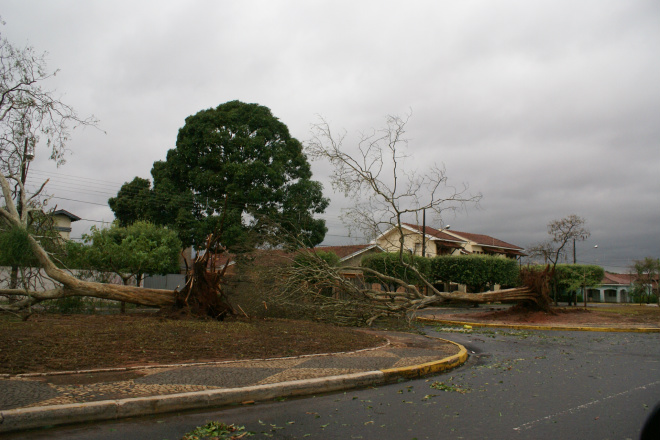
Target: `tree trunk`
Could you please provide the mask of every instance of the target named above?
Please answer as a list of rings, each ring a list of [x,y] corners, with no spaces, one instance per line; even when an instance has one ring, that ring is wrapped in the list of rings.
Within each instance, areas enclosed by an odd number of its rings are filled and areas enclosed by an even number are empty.
[[[56,297],[79,296],[87,296],[110,300],[123,301],[146,306],[170,306],[175,303],[174,292],[169,290],[136,288],[135,286],[104,284],[79,280],[55,266],[48,255],[34,237],[29,236],[29,243],[40,264],[50,278],[62,284],[62,289],[56,289],[50,292],[60,292]],[[34,298],[39,298],[37,293]]]
[[[10,280],[10,289],[14,289],[18,288],[18,270],[19,270],[18,266],[13,266],[11,267]]]
[[[184,313],[194,316],[205,316],[220,320],[235,313],[220,286],[226,270],[226,265],[222,271],[208,270],[208,261],[211,254],[210,250],[196,259],[187,277],[187,283],[181,291],[142,288],[135,286],[97,283],[79,280],[56,266],[45,251],[34,237],[28,236],[31,248],[47,276],[62,285],[62,287],[40,292],[31,292],[21,289],[0,289],[0,294],[26,296],[28,297],[6,306],[0,306],[0,310],[19,311],[43,301],[72,296],[85,296],[147,306],[154,306],[176,310],[185,308]]]

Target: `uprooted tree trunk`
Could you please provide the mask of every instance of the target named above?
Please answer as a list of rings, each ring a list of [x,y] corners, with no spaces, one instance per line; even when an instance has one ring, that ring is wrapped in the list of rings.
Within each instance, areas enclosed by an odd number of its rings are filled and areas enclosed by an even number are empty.
[[[208,237],[206,251],[195,260],[187,275],[188,280],[183,290],[179,292],[168,290],[143,288],[135,286],[105,284],[80,280],[58,267],[36,238],[28,233],[27,237],[29,247],[48,277],[62,286],[53,289],[42,291],[30,291],[23,289],[0,289],[0,295],[23,297],[18,301],[5,305],[0,305],[0,311],[19,312],[43,301],[74,296],[91,297],[148,306],[155,306],[163,308],[187,308],[190,314],[196,316],[210,316],[220,320],[229,314],[233,314],[233,310],[220,289],[220,282],[226,270],[226,264],[221,272],[215,272],[215,264],[209,272],[209,259],[213,255],[211,251],[219,248],[224,251],[219,245],[220,234],[216,233]],[[24,191],[20,191],[20,212],[13,200],[10,185],[6,177],[0,173],[0,185],[6,205],[0,209],[0,220],[5,226],[21,228],[27,231],[28,200]],[[38,195],[39,191],[31,197]]]
[[[21,299],[6,305],[0,305],[0,311],[20,312],[44,301],[75,296],[91,297],[148,306],[177,309],[187,308],[192,316],[210,316],[220,320],[229,314],[233,314],[233,310],[220,290],[220,282],[225,272],[208,271],[208,260],[210,252],[198,257],[188,272],[188,282],[181,292],[168,290],[144,288],[125,285],[106,284],[80,280],[56,266],[48,254],[33,236],[27,236],[30,248],[48,277],[62,286],[42,291],[31,291],[23,289],[0,289],[0,295],[21,297]],[[20,223],[16,221],[12,223],[20,228]]]
[[[216,269],[215,259],[218,255],[226,252],[224,247],[218,247],[219,235],[213,234],[207,238],[206,250],[202,255],[198,255],[192,263],[192,267],[188,268],[186,283],[181,291],[175,291],[175,301],[174,308],[196,316],[205,316],[220,320],[230,315],[235,315],[235,311],[228,301],[222,286],[222,282],[228,266],[228,261],[223,266],[219,273]]]
[[[22,299],[7,305],[0,306],[1,311],[19,312],[43,301],[75,296],[91,297],[148,306],[155,306],[175,311],[182,310],[186,315],[209,317],[223,320],[226,316],[235,314],[221,288],[221,282],[225,273],[226,266],[219,272],[208,268],[210,252],[197,257],[188,271],[186,284],[181,291],[144,288],[125,285],[106,284],[79,280],[56,266],[35,238],[30,235],[29,240],[31,248],[48,277],[62,286],[44,291],[30,291],[23,289],[0,289],[0,295],[21,296]]]

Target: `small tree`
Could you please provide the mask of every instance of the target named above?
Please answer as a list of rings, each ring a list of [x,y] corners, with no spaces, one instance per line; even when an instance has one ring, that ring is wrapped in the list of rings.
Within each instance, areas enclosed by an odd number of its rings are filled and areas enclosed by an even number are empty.
[[[119,226],[126,227],[138,221],[148,221],[154,218],[153,208],[160,203],[154,200],[150,181],[136,176],[132,181],[124,184],[120,189],[117,196],[109,199],[108,204],[115,216],[116,221]]]
[[[585,241],[590,236],[590,232],[586,226],[586,219],[571,213],[569,216],[549,222],[547,226],[547,230],[551,238],[546,241],[533,246],[529,250],[531,258],[537,258],[542,257],[545,264],[550,264],[552,268],[552,273],[555,274],[555,268],[562,257],[566,258],[567,247],[572,241],[574,253],[575,251],[575,241]],[[552,288],[555,304],[557,304],[557,284],[555,276],[553,274],[552,283]]]
[[[636,276],[634,283],[634,291],[640,300],[640,304],[645,301],[649,303],[653,294],[653,282],[655,281],[657,286],[659,284],[658,275],[660,272],[660,259],[655,259],[651,257],[646,257],[642,260],[635,260],[631,269]],[[659,291],[657,301],[660,306],[660,293]]]
[[[583,294],[583,300],[586,307],[587,297],[586,287],[592,287],[600,285],[604,276],[604,270],[601,266],[593,265],[565,264],[558,264],[555,269],[555,278],[557,283],[557,287],[567,292],[569,305],[573,304],[577,306],[577,300],[576,296],[578,291],[581,290]]]

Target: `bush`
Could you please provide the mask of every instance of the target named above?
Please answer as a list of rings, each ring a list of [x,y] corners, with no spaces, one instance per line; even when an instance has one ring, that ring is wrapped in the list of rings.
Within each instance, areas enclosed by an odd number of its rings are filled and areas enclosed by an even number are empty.
[[[518,284],[519,274],[519,268],[516,260],[490,256],[470,255],[468,256],[437,256],[431,260],[431,276],[435,282],[449,282],[466,285],[469,292],[477,293],[483,291],[487,288],[492,288],[497,284],[507,288]]]

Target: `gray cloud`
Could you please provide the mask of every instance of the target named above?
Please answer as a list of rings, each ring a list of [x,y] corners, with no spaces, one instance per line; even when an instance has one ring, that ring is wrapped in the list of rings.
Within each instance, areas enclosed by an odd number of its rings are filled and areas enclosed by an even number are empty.
[[[432,161],[445,165],[452,184],[469,183],[471,189],[484,195],[481,205],[442,220],[460,230],[485,233],[522,246],[546,239],[546,222],[573,213],[586,217],[593,237],[578,249],[578,260],[600,263],[623,272],[633,259],[659,255],[660,125],[660,60],[655,52],[660,36],[660,4],[654,1],[512,1],[433,2],[349,1],[315,2],[271,1],[240,2],[178,1],[140,2],[4,1],[2,34],[15,44],[29,44],[49,53],[49,65],[62,71],[49,84],[82,114],[96,114],[106,134],[94,129],[76,130],[70,144],[72,153],[65,167],[57,169],[42,159],[33,163],[34,179],[50,177],[54,203],[89,220],[112,221],[111,211],[103,206],[125,180],[148,176],[154,161],[163,159],[188,115],[233,99],[264,104],[301,140],[308,140],[310,126],[320,113],[336,129],[353,133],[382,125],[386,115],[413,112],[407,131],[413,168],[421,170]],[[333,201],[326,217],[331,228],[327,243],[350,242],[337,216],[350,202],[330,190],[328,164],[314,162],[313,169]],[[73,232],[78,236],[96,222],[80,221]]]

